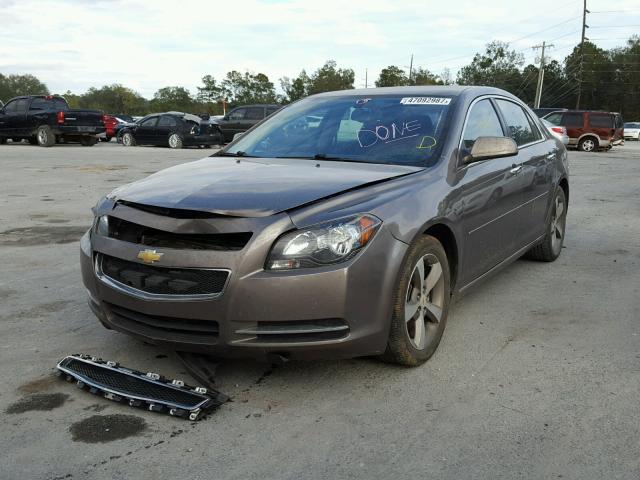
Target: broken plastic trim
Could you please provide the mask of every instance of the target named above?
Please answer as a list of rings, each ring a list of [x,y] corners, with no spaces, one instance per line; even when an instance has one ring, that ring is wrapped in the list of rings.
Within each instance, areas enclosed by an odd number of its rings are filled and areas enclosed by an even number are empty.
[[[154,372],[144,373],[122,367],[117,362],[107,361],[87,355],[76,354],[66,357],[57,364],[57,374],[68,381],[76,381],[76,385],[82,389],[87,389],[92,393],[114,401],[128,403],[129,406],[160,412],[194,421],[198,419],[201,413],[219,406],[228,400],[227,396],[219,392],[201,387],[192,387],[179,380],[169,380]]]

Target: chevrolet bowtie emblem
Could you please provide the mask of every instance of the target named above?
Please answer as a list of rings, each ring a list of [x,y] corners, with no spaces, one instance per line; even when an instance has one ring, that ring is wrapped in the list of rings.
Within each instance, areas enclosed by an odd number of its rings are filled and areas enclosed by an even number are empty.
[[[151,250],[147,249],[148,250],[143,250],[138,253],[137,258],[143,261],[143,262],[151,264],[159,260],[165,254],[159,253],[155,250]]]

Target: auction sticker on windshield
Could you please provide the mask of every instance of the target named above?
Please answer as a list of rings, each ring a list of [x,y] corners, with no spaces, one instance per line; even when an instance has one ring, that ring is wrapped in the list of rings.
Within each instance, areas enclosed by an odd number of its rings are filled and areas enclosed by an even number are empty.
[[[449,105],[451,101],[451,98],[441,97],[403,97],[400,102],[401,104],[412,105]]]

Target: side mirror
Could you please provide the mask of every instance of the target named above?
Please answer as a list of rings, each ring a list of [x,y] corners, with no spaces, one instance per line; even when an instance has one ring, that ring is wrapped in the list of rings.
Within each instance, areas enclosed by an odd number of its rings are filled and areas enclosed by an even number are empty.
[[[511,137],[478,137],[475,141],[469,155],[464,158],[464,163],[471,163],[487,159],[514,156],[518,154],[518,148],[516,143]]]
[[[232,140],[234,141],[238,139],[239,138],[244,135],[244,132],[237,132],[239,133],[235,133]]]

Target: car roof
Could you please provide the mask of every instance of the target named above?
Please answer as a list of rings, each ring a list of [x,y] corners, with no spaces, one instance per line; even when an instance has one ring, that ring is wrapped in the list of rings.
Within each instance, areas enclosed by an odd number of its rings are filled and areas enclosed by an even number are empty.
[[[320,93],[315,95],[320,97],[331,96],[358,95],[378,96],[387,95],[435,95],[458,96],[467,93],[475,93],[479,95],[488,94],[504,95],[512,98],[513,95],[501,89],[492,87],[478,86],[461,86],[457,85],[445,86],[437,85],[431,86],[414,86],[392,87],[383,87],[359,89],[344,90]]]

